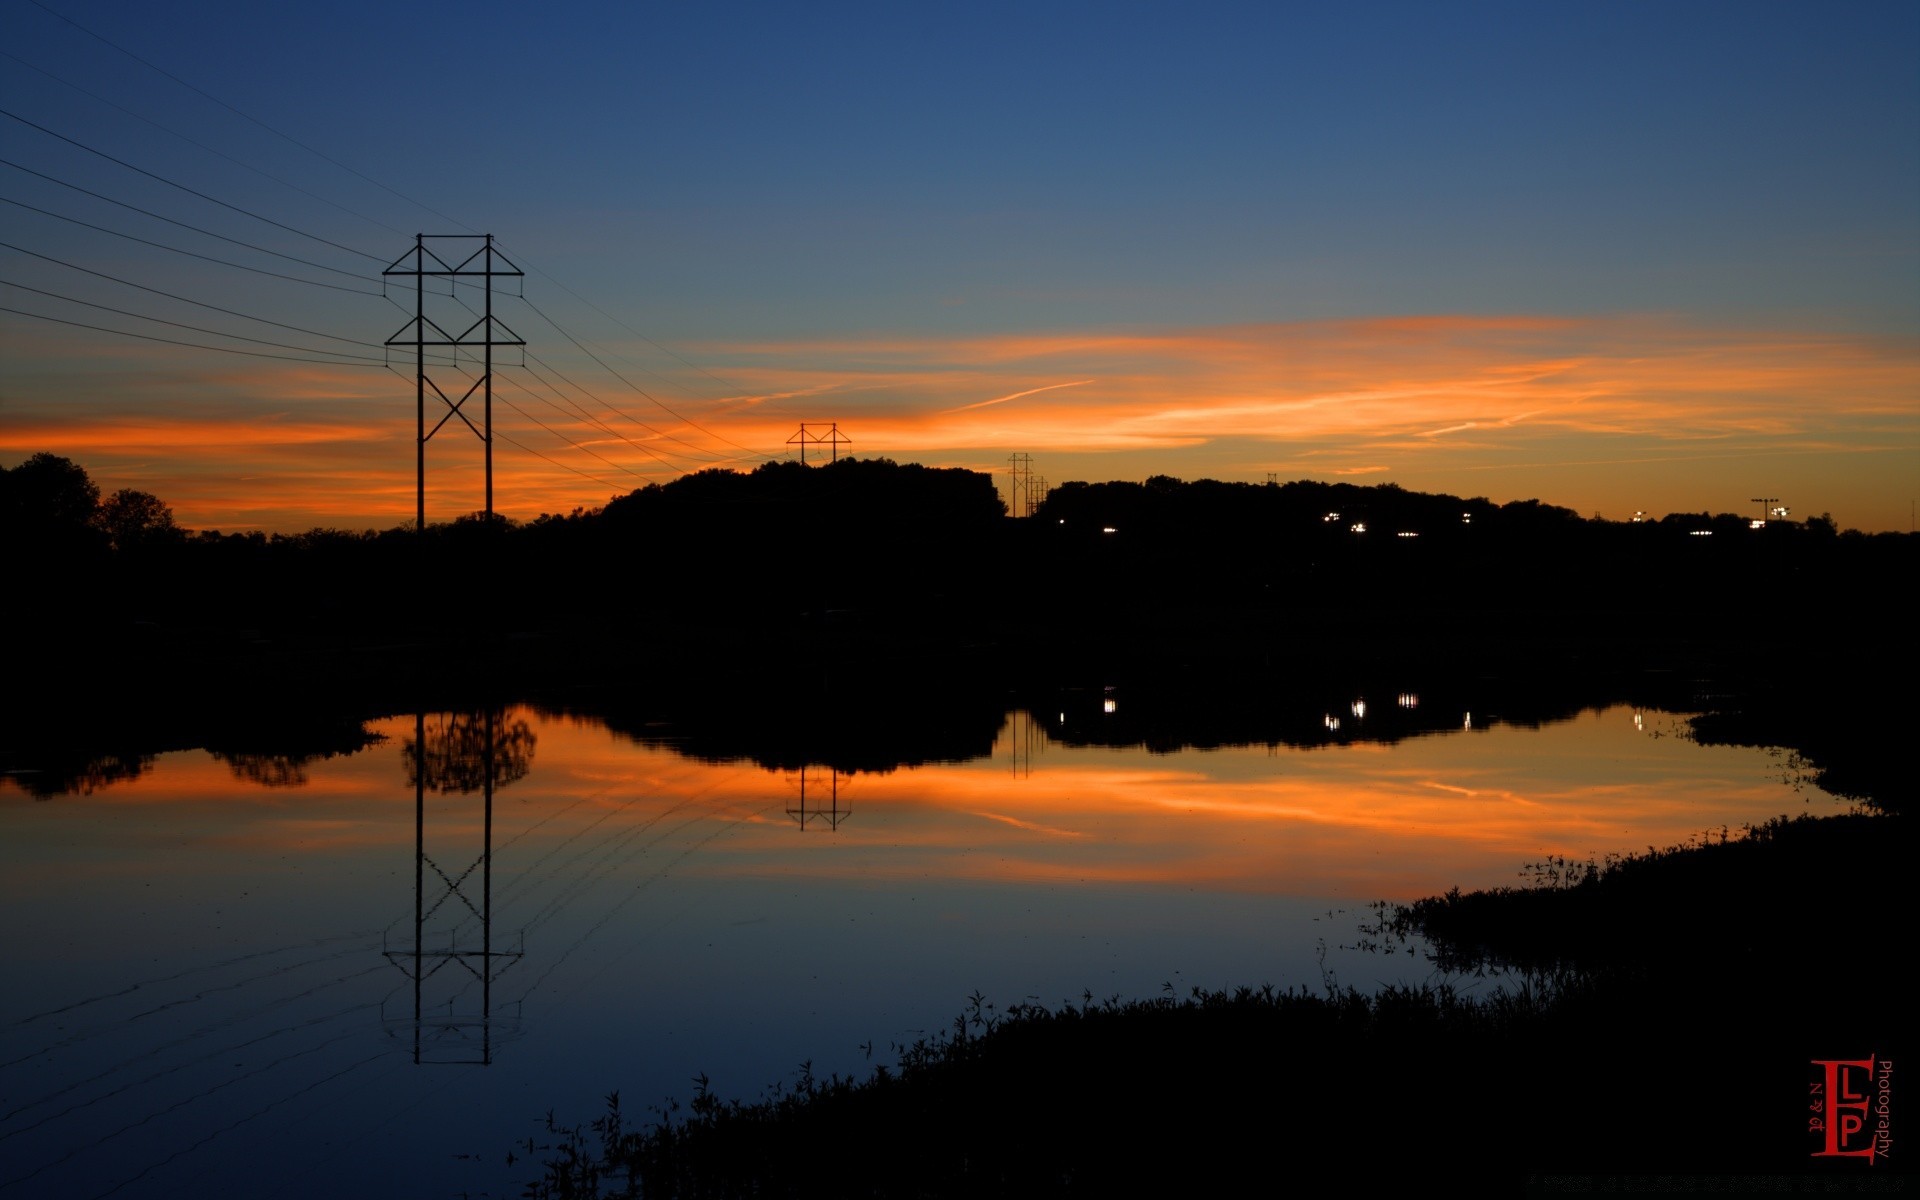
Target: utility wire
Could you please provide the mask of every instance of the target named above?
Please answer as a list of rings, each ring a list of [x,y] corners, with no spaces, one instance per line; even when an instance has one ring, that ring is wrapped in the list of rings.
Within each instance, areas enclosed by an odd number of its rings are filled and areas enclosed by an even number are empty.
[[[738,390],[736,385],[715,375],[618,319],[537,266],[531,266],[534,272],[617,326],[691,369],[703,375],[731,391]]]
[[[142,334],[53,317],[0,305],[0,312],[6,312],[70,326],[161,343],[249,356],[289,361],[317,363],[338,366],[381,366],[385,364],[347,362],[331,359],[306,358],[208,345]]]
[[[678,474],[686,474],[686,468],[674,463],[655,450],[626,436],[593,416],[569,397],[551,382],[523,363],[519,369],[523,370],[532,378],[537,380],[557,397],[566,403],[584,420],[594,427],[623,442],[659,463],[667,469]],[[540,400],[559,411],[564,411],[543,396],[539,396]],[[570,385],[582,391],[587,390],[567,379]],[[601,403],[606,403],[587,391],[589,397]],[[535,361],[545,363],[532,355],[528,355]],[[529,390],[530,395],[538,395]]]
[[[344,213],[396,234],[403,234],[403,231],[265,171],[117,103],[6,51],[0,51],[1,55],[96,101],[113,108],[148,125],[264,178],[293,190]]]
[[[127,233],[87,222],[0,195],[0,201],[47,216],[142,244],[224,266],[282,279],[356,294],[379,297],[381,293],[293,276],[226,260],[143,238]]]
[[[197,233],[275,257],[366,282],[373,282],[371,277],[260,246],[190,224],[80,186],[0,157],[0,163],[45,180],[95,198]]]
[[[647,482],[652,482],[643,475],[594,451],[561,433],[518,406],[504,396],[497,396],[501,403],[548,432],[568,443],[576,449],[597,459],[618,470],[623,471]]]
[[[588,453],[603,463],[605,463],[616,470],[623,470],[638,480],[644,480],[650,484],[654,480],[647,480],[647,476],[631,467],[627,467],[621,463],[615,463],[605,455],[576,442],[546,422],[538,417],[536,417],[506,397],[501,395],[499,401],[520,415],[520,417],[525,417],[533,422],[557,438],[559,438],[579,451],[583,453]],[[545,397],[530,391],[525,388],[520,388],[520,392],[524,392],[527,396],[531,396],[535,399],[539,399],[549,407],[562,415],[566,415],[566,411]],[[679,470],[672,463],[668,463],[668,470]],[[645,452],[645,447],[636,447],[636,449],[640,449]],[[501,382],[510,382],[512,381],[503,379]]]
[[[557,460],[514,439],[504,432],[496,430],[495,435],[518,449],[542,459],[555,466],[581,476],[589,480],[618,491],[621,486],[619,483],[605,480]]]
[[[0,114],[57,139],[105,159],[132,171],[220,206],[317,242],[378,262],[386,261],[376,256],[269,218],[237,205],[232,204],[132,164],[4,109],[0,109]]]
[[[529,299],[522,297],[523,303],[569,341],[624,384],[647,399],[670,416],[716,440],[751,454],[763,453],[734,442],[677,413],[644,389],[627,379],[593,352],[569,331],[562,327]]]
[[[315,353],[334,353],[343,357],[385,364],[387,360],[383,357],[329,351],[293,344],[283,343],[233,334],[224,331],[186,324],[76,298],[0,278],[0,284],[56,299],[129,317],[153,322],[195,332],[230,338],[252,343]]]
[[[472,228],[391,187],[340,162],[162,68],[37,0],[30,0],[35,6],[165,77],[257,126],[357,177],[444,220],[472,232]]]
[[[84,273],[199,307],[308,335],[369,348],[386,349],[383,345],[325,333],[263,318],[178,295],[75,264],[2,241],[0,248],[10,249]]]

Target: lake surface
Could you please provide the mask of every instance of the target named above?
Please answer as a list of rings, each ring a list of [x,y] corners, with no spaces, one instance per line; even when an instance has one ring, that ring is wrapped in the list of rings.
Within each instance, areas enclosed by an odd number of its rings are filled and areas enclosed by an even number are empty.
[[[1423,957],[1352,950],[1370,902],[1520,882],[1525,863],[1644,849],[1838,802],[1798,778],[1789,756],[1689,742],[1681,715],[1609,706],[1535,728],[1429,710],[1429,732],[1388,742],[1366,740],[1367,723],[1420,705],[1413,695],[1373,697],[1320,716],[1319,745],[1269,744],[1160,752],[1092,744],[1100,719],[1125,717],[1126,696],[1093,696],[1091,714],[1009,712],[990,756],[875,772],[785,769],[692,757],[667,729],[628,736],[594,720],[518,708],[488,715],[411,714],[368,723],[381,740],[360,752],[306,759],[186,750],[97,770],[59,794],[27,774],[0,785],[0,876],[7,983],[0,1007],[0,1197],[516,1195],[537,1170],[545,1113],[581,1123],[618,1089],[630,1124],[704,1075],[720,1096],[750,1098],[799,1071],[858,1073],[950,1023],[974,993],[999,1006],[1249,984],[1373,986],[1432,977]],[[481,748],[496,746],[491,804]]]

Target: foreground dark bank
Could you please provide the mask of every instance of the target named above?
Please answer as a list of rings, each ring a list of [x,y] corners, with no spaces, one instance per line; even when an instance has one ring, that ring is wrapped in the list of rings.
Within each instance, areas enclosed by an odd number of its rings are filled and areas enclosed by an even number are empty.
[[[943,1036],[899,1049],[898,1065],[862,1080],[801,1078],[752,1104],[700,1095],[635,1129],[614,1096],[606,1115],[539,1145],[547,1168],[528,1196],[902,1196],[1203,1194],[1313,1180],[1316,1194],[1426,1193],[1439,1184],[1500,1194],[1633,1191],[1703,1194],[1902,1191],[1910,1178],[1903,1136],[1876,1145],[1871,1131],[1834,1143],[1809,1125],[1809,1089],[1823,1082],[1822,1060],[1869,1059],[1901,1078],[1915,991],[1903,962],[1912,909],[1908,819],[1861,814],[1777,822],[1742,834],[1602,864],[1538,864],[1538,885],[1382,907],[1374,934],[1383,953],[1413,952],[1408,935],[1429,936],[1446,971],[1430,985],[1365,994],[1329,978],[1321,990],[1281,992],[1265,987],[997,1010],[977,996]],[[1823,1155],[1836,1145],[1875,1156]],[[1497,985],[1482,971],[1514,967]]]

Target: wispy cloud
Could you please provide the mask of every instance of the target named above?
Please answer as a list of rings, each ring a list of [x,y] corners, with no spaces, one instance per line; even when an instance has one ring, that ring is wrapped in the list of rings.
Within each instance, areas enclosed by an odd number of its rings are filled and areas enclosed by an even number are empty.
[[[1029,396],[1058,389],[1085,386],[1096,381],[1087,379],[1041,386],[978,402],[942,411],[949,413],[962,412],[1002,404]]]
[[[1774,475],[1770,488],[1898,490],[1890,477],[1920,444],[1920,339],[1703,325],[1658,314],[1594,317],[1436,315],[1205,327],[939,336],[901,334],[705,344],[696,353],[738,390],[721,399],[673,401],[702,428],[677,421],[654,397],[594,378],[592,399],[543,397],[510,384],[512,407],[498,408],[497,496],[517,516],[604,502],[608,495],[692,469],[781,456],[800,421],[836,421],[860,454],[992,467],[1012,448],[1050,457],[1053,479],[1294,472],[1329,477],[1377,476],[1443,491],[1459,472],[1500,472],[1516,491],[1553,500],[1574,482],[1561,466],[1680,463],[1703,452],[1804,463],[1806,484]],[[0,425],[0,453],[65,452],[107,473],[141,464],[137,484],[173,500],[185,521],[232,524],[231,503],[260,523],[365,518],[392,524],[411,514],[412,389],[389,373],[299,367],[223,370],[146,384],[124,379],[128,402],[105,406],[47,402]],[[475,507],[458,475],[444,471],[429,511],[458,512]],[[442,438],[429,457],[459,471],[473,449]],[[1707,483],[1694,472],[1658,484],[1676,491],[1673,507],[1707,504],[1677,490]],[[1832,467],[1829,457],[1882,462],[1872,480]],[[1654,505],[1645,469],[1631,479],[1634,509]],[[1748,486],[1722,471],[1711,485],[1736,491]]]

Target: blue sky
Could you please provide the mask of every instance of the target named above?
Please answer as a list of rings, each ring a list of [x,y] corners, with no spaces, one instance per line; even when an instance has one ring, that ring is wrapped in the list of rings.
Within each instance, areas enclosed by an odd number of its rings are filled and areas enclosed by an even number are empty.
[[[861,452],[991,470],[1022,450],[1054,478],[1335,476],[1602,511],[1742,509],[1748,495],[1779,494],[1863,528],[1904,528],[1920,462],[1920,6],[1895,4],[565,6],[546,14],[503,5],[146,6],[4,0],[10,32],[0,107],[210,195],[360,251],[356,256],[209,204],[7,120],[0,156],[232,236],[355,271],[404,251],[414,232],[492,231],[529,270],[528,296],[569,332],[625,364],[615,378],[530,314],[514,324],[623,437],[551,409],[545,430],[509,414],[508,512],[586,504],[679,470],[778,456],[798,420],[846,421]],[[411,379],[350,370],[336,387],[229,361],[0,312],[0,462],[46,447],[171,499],[192,522],[227,527],[397,523],[410,513]],[[389,304],[227,271],[0,205],[14,245],[312,330],[380,342],[404,317]],[[174,319],[260,329],[3,250],[0,279]],[[187,235],[16,170],[0,169],[0,195],[164,240]],[[302,430],[208,459],[191,455],[193,422],[290,421]],[[218,98],[238,116],[58,19],[48,7]],[[344,508],[317,504],[313,489],[350,463],[360,472]],[[999,425],[957,428],[939,414],[1039,389],[989,407]],[[84,319],[67,302],[10,292],[9,307]],[[166,127],[160,130],[42,73],[48,72]],[[1413,341],[1404,319],[1442,320]]]

